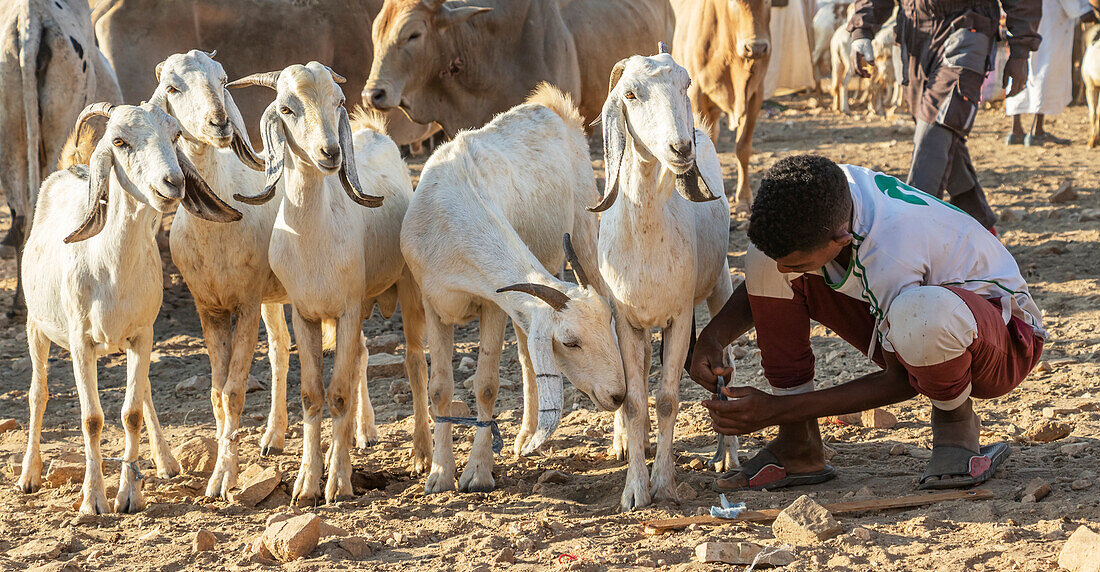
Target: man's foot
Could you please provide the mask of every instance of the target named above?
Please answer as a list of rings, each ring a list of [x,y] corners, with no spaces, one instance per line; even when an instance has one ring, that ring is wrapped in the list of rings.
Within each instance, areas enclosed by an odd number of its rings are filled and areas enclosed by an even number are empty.
[[[1041,147],[1045,143],[1049,143],[1063,146],[1072,144],[1069,140],[1055,136],[1049,133],[1041,133],[1037,134],[1030,134],[1025,136],[1023,143],[1026,146],[1032,146]]]
[[[933,453],[919,484],[919,489],[936,489],[972,486],[988,480],[999,465],[1007,458],[1009,451],[1008,446],[1002,443],[980,448],[979,438],[981,423],[972,406],[972,400],[968,399],[955,410],[947,411],[932,407]]]
[[[1011,133],[1005,137],[1005,144],[1009,146],[1016,145],[1023,145],[1025,137],[1023,133]]]
[[[771,490],[784,487],[820,483],[836,477],[835,469],[825,464],[824,451],[814,423],[813,437],[809,436],[803,431],[793,432],[800,435],[785,435],[782,430],[779,436],[738,469],[727,473],[717,479],[716,487],[722,490],[733,490],[744,489],[757,490],[763,488]]]

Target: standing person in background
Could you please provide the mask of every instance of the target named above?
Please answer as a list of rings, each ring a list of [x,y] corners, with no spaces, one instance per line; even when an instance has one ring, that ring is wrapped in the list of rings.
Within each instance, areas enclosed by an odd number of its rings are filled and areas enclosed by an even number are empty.
[[[806,12],[807,4],[802,0],[772,0],[770,26],[772,55],[764,82],[764,99],[771,99],[778,90],[791,90],[795,91],[812,88],[816,85],[812,64],[812,43],[808,31],[814,14]]]
[[[898,43],[903,51],[902,59],[908,100],[915,119],[914,150],[907,183],[942,199],[945,189],[951,203],[971,215],[991,231],[997,219],[987,202],[965,143],[977,112],[981,86],[986,73],[991,69],[993,48],[998,33],[999,7],[1005,11],[1008,34],[1009,54],[1002,80],[1010,97],[1024,89],[1027,78],[1028,54],[1038,48],[1041,38],[1037,32],[1043,0],[998,0],[935,0],[899,0],[901,8],[897,19]],[[866,67],[874,64],[872,38],[892,13],[895,0],[858,0],[848,28],[852,35],[853,67],[860,76],[869,77]]]
[[[1072,57],[1075,26],[1078,18],[1091,13],[1088,0],[1042,0],[1042,17],[1037,31],[1043,39],[1038,49],[1030,55],[1028,77],[1025,89],[1005,101],[1006,114],[1012,117],[1012,131],[1006,138],[1006,145],[1040,146],[1047,141],[1062,145],[1069,144],[1069,140],[1053,136],[1044,130],[1044,116],[1056,115],[1065,109],[1072,99]],[[1034,114],[1031,132],[1025,135],[1022,124],[1022,114]]]

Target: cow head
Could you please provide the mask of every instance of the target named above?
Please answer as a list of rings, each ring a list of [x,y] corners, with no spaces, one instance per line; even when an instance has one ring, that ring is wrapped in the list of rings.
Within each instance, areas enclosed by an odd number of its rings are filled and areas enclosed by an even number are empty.
[[[441,0],[385,0],[382,9],[372,24],[372,39],[375,47],[370,76],[364,87],[362,94],[365,105],[383,111],[399,107],[406,95],[417,91],[434,78],[454,75],[462,71],[464,62],[447,47],[453,39],[447,37],[451,29],[477,15],[492,10],[488,7],[471,6],[461,2],[445,2]],[[421,122],[430,122],[432,118],[412,118]]]
[[[739,57],[748,62],[762,59],[770,55],[771,49],[770,24],[771,6],[771,0],[726,0],[730,17],[724,20],[734,27],[730,32],[733,37],[736,53]]]

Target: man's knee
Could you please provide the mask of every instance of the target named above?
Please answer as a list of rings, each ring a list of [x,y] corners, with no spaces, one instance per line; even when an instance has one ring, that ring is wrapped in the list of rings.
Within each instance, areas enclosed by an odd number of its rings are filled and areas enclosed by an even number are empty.
[[[977,337],[977,325],[975,317],[963,300],[947,288],[936,286],[923,286],[907,290],[898,295],[892,303],[887,316],[889,327],[888,339],[901,361],[910,366],[922,367],[944,363],[963,354]]]

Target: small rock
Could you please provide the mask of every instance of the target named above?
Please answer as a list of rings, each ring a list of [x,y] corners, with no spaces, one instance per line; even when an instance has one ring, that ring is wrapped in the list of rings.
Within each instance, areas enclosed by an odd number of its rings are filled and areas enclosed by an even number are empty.
[[[485,564],[480,564],[474,566],[471,570],[471,572],[491,572],[491,568]]]
[[[875,495],[873,491],[867,486],[863,486],[856,492],[856,496],[865,497],[874,497]]]
[[[1100,535],[1090,529],[1084,525],[1080,525],[1066,542],[1061,551],[1058,558],[1058,565],[1070,572],[1100,572]]]
[[[14,419],[5,419],[0,422],[0,433],[17,430],[19,429],[19,423]]]
[[[1069,444],[1063,445],[1059,449],[1062,454],[1073,456],[1080,456],[1088,449],[1090,444],[1087,442],[1078,442]]]
[[[463,372],[473,371],[476,367],[476,361],[472,358],[467,356],[463,356],[460,361],[458,369]]]
[[[201,436],[195,436],[177,447],[172,452],[179,463],[182,471],[200,473],[213,471],[217,460],[217,442],[213,439]]]
[[[809,497],[805,494],[781,511],[772,526],[774,536],[780,541],[796,545],[813,544],[829,539],[841,533],[842,529],[829,512]]]
[[[1025,216],[1026,212],[1024,209],[1005,208],[1000,211],[999,217],[1002,222],[1007,223],[1018,222]]]
[[[862,423],[862,413],[853,413],[841,415],[831,418],[836,423],[846,425],[860,426]]]
[[[269,495],[256,505],[257,508],[266,509],[275,509],[287,506],[291,503],[291,498],[285,489],[286,487],[278,486]]]
[[[688,464],[689,468],[696,471],[701,470],[705,467],[705,463],[700,459],[696,458],[691,460]]]
[[[258,536],[252,541],[245,545],[244,552],[245,558],[252,562],[264,565],[268,565],[275,564],[275,558],[264,544],[262,536]]]
[[[1075,491],[1083,490],[1087,489],[1091,487],[1093,483],[1088,479],[1084,478],[1074,480],[1071,484],[1071,489]]]
[[[922,447],[912,447],[908,449],[909,456],[913,457],[916,459],[925,460],[930,459],[932,455],[932,451],[926,448]]]
[[[907,451],[905,446],[899,443],[894,445],[893,445],[889,451],[889,454],[895,456],[904,455]]]
[[[387,353],[369,354],[368,363],[368,374],[371,378],[394,377],[399,376],[404,374],[404,357]]]
[[[509,547],[505,547],[498,553],[494,560],[497,563],[510,564],[515,562],[515,553],[513,549]]]
[[[585,429],[584,434],[586,437],[593,438],[598,438],[604,434],[597,429],[598,428],[593,427],[589,427]]]
[[[473,390],[476,379],[475,375],[472,374],[466,378],[463,382],[463,387],[468,390]]]
[[[397,379],[390,383],[389,392],[391,396],[402,394],[409,394],[411,390],[408,380],[403,379]]]
[[[375,336],[367,340],[366,345],[370,355],[384,353],[395,354],[398,346],[404,342],[404,338],[400,335],[395,333],[388,333]]]
[[[463,401],[459,401],[455,400],[451,404],[449,416],[456,417],[470,417],[471,414],[469,406]]]
[[[868,529],[861,527],[856,527],[850,532],[853,537],[863,541],[868,541],[871,537],[871,533]]]
[[[217,540],[214,534],[208,530],[204,529],[200,529],[196,533],[192,543],[192,548],[195,553],[213,550],[217,542]]]
[[[1027,483],[1024,487],[1021,493],[1021,502],[1028,503],[1038,502],[1050,494],[1051,488],[1049,484],[1040,477],[1036,477]]]
[[[282,473],[275,467],[268,467],[259,471],[242,485],[239,490],[231,492],[229,496],[231,501],[250,507],[254,507],[272,493],[282,480]]]
[[[1073,429],[1073,424],[1051,420],[1042,420],[1033,425],[1026,433],[1025,437],[1036,443],[1046,443],[1061,439],[1069,435]]]
[[[400,393],[392,396],[392,398],[394,403],[400,404],[404,404],[409,402],[411,398],[410,394],[406,393]]]
[[[324,538],[332,536],[339,537],[345,537],[350,535],[349,531],[343,528],[331,524],[322,520],[320,526],[320,537]]]
[[[1049,196],[1049,202],[1053,204],[1061,204],[1072,201],[1078,198],[1078,194],[1073,187],[1072,181],[1066,180]]]
[[[31,367],[31,361],[29,356],[18,359],[12,362],[11,368],[14,372],[19,374],[24,373],[29,371]]]
[[[696,499],[698,495],[697,491],[687,482],[681,482],[677,487],[677,495],[681,501],[690,501]]]
[[[53,487],[57,488],[71,483],[76,484],[82,484],[86,469],[85,463],[76,463],[59,460],[52,460],[50,464],[45,476],[45,480]]]
[[[266,528],[262,536],[263,544],[274,557],[283,562],[289,562],[308,555],[316,547],[320,537],[321,518],[313,514],[307,513],[291,518],[276,522]]]
[[[209,390],[211,386],[211,377],[207,374],[203,374],[201,375],[194,375],[189,377],[178,383],[175,387],[176,392],[201,391]]]
[[[880,408],[875,409],[862,412],[861,421],[864,427],[880,429],[889,429],[894,427],[898,422],[896,416],[888,411]]]
[[[795,559],[794,554],[787,550],[761,546],[750,542],[704,542],[696,547],[696,557],[699,562],[717,562],[731,564],[745,565],[754,563],[758,565],[784,566],[792,563]],[[761,551],[766,551],[764,556],[756,560]]]
[[[538,477],[537,483],[541,483],[564,484],[570,481],[571,476],[568,474],[558,470],[548,470]]]
[[[527,537],[522,537],[516,541],[516,548],[522,551],[528,551],[534,549],[535,543],[531,538]]]
[[[1043,418],[1053,419],[1072,414],[1078,412],[1078,408],[1066,408],[1044,407],[1042,411]]]
[[[8,551],[8,556],[19,559],[28,561],[45,560],[54,560],[60,555],[64,548],[64,543],[57,539],[49,538],[38,538],[25,543],[16,548]]]
[[[246,393],[251,393],[255,391],[260,391],[266,389],[266,385],[262,381],[255,377],[249,374],[247,381]]]
[[[369,557],[373,554],[373,549],[366,539],[359,537],[344,537],[337,541],[337,545],[351,555],[355,559],[361,559]]]
[[[1046,360],[1042,360],[1035,366],[1034,371],[1041,373],[1048,373],[1052,371],[1052,367],[1050,363]]]

